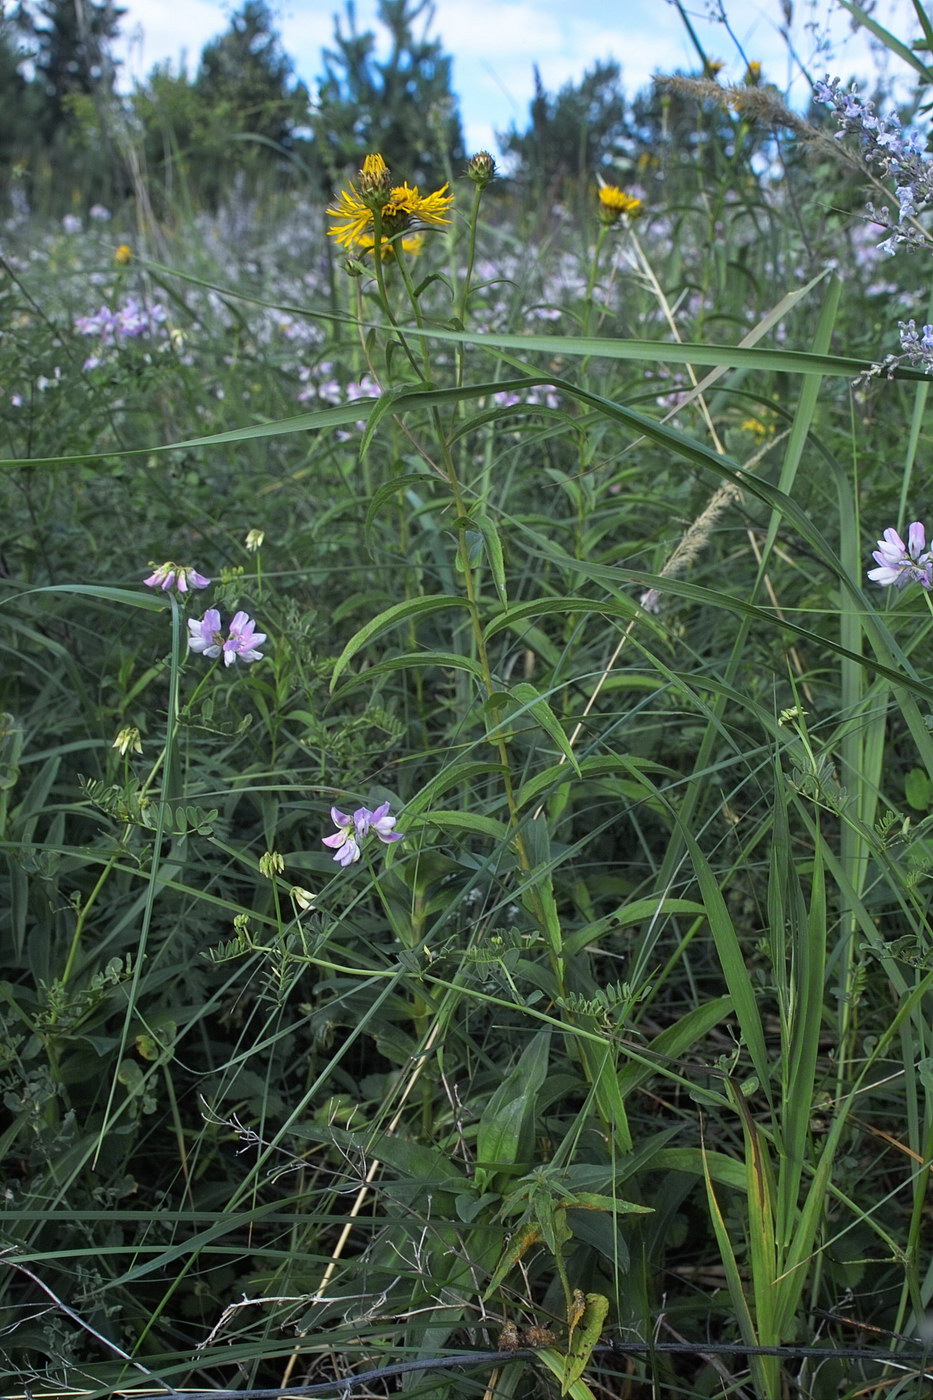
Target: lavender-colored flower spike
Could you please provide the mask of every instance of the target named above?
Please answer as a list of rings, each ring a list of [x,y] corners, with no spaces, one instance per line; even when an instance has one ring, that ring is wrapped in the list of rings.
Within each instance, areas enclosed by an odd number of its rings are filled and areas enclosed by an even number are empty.
[[[831,82],[821,81],[814,84],[814,95],[817,101],[834,110],[840,129],[837,139],[853,132],[859,136],[866,161],[882,176],[893,180],[898,207],[897,218],[885,207],[878,209],[869,204],[868,212],[872,220],[888,230],[888,237],[878,246],[892,256],[900,246],[929,246],[929,234],[911,220],[933,203],[933,163],[925,152],[925,144],[918,132],[905,130],[896,115],[878,115],[871,100],[862,98],[856,91],[843,91],[838,77]]]
[[[913,522],[909,527],[906,545],[895,529],[890,527],[884,531],[883,538],[878,541],[878,548],[872,555],[878,567],[868,571],[868,578],[883,587],[894,585],[900,588],[911,582],[918,582],[926,589],[933,589],[933,553],[926,549],[925,528],[921,522]]]

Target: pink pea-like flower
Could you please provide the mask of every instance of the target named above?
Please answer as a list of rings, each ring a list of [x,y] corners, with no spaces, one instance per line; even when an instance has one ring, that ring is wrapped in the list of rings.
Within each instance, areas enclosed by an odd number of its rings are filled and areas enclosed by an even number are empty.
[[[222,627],[220,614],[217,609],[208,609],[202,619],[188,619],[189,638],[187,643],[192,651],[213,659],[223,655],[225,666],[230,666],[239,660],[248,663],[262,659],[263,653],[256,649],[267,639],[267,634],[257,632],[255,622],[243,611],[237,612],[231,621],[229,630],[225,633]]]
[[[925,528],[921,522],[914,522],[909,526],[908,539],[906,544],[893,527],[886,529],[872,556],[879,567],[868,571],[868,578],[883,587],[894,585],[900,588],[911,582],[918,582],[926,589],[933,589],[933,552],[926,549]]]
[[[331,817],[338,830],[330,836],[322,838],[322,843],[335,851],[333,859],[345,867],[360,859],[362,844],[371,831],[384,843],[389,844],[403,839],[403,833],[394,831],[396,817],[389,815],[390,803],[386,801],[373,810],[363,807],[356,809],[352,815],[345,814],[335,807],[331,808]]]
[[[220,655],[225,639],[222,631],[220,614],[217,609],[208,609],[202,619],[189,619],[187,624],[189,630],[188,647],[194,652],[213,659]]]
[[[330,836],[322,838],[322,843],[335,851],[333,859],[345,867],[359,860],[361,855],[361,849],[356,837],[355,815],[351,817],[332,807],[330,816],[338,830]]]
[[[255,631],[256,623],[243,611],[238,611],[231,621],[228,635],[222,646],[225,666],[229,666],[238,660],[249,663],[262,659],[263,653],[255,649],[266,641],[267,634]]]

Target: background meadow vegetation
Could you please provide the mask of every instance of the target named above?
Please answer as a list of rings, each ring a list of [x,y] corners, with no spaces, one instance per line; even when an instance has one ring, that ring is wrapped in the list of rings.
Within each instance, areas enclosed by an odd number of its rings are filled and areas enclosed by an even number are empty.
[[[897,321],[929,316],[929,253],[881,251],[879,171],[821,107],[795,117],[755,66],[730,90],[701,51],[696,70],[626,102],[612,63],[557,95],[542,90],[497,179],[471,184],[457,122],[442,93],[413,130],[411,89],[336,43],[311,115],[266,22],[265,94],[209,84],[237,72],[245,9],[195,81],[157,72],[130,100],[114,96],[105,11],[86,5],[67,84],[49,76],[72,9],[48,0],[3,33],[26,127],[3,126],[6,197],[0,266],[2,482],[0,737],[1,1353],[5,1395],[213,1394],[319,1385],[318,1393],[450,1397],[918,1397],[929,1394],[931,1301],[933,726],[929,594],[866,581],[873,543],[887,527],[928,523],[928,375],[909,362],[864,378],[898,343]],[[450,225],[382,261],[326,237],[326,205],[377,149],[398,180],[455,193]],[[224,665],[185,644],[206,609],[256,618],[262,659]],[[402,840],[362,839],[359,861],[334,860],[332,815],[388,804]],[[900,117],[927,141],[927,40],[882,35],[916,90]],[[596,176],[642,200],[641,217],[600,223]],[[444,87],[443,51],[416,55],[410,25],[398,68]],[[212,580],[185,593],[142,584],[166,560]]]

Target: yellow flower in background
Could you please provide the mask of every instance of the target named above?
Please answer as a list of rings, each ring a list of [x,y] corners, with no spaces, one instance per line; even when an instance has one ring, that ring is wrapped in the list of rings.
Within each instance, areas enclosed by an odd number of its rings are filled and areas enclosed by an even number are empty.
[[[381,209],[381,230],[386,239],[421,228],[442,227],[449,223],[448,213],[455,197],[446,193],[447,184],[430,194],[421,195],[418,186],[401,185],[393,187],[389,185],[389,173],[381,155],[368,155],[359,176],[359,189],[351,182],[348,191],[342,191],[334,206],[327,210],[328,217],[336,223],[327,233],[348,249],[356,246],[372,248],[374,242],[375,210]]]
[[[423,233],[418,232],[394,241],[383,239],[380,246],[382,259],[386,260],[395,257],[398,246],[406,253],[413,257],[420,254],[424,246],[425,238]],[[356,245],[361,250],[365,252],[371,251],[374,246],[374,239],[373,234],[362,234]]]
[[[745,84],[749,86],[760,86],[762,77],[762,66],[760,61],[752,60],[748,64],[744,78]]]
[[[643,210],[642,200],[629,195],[617,186],[602,183],[598,190],[598,216],[601,222],[607,225],[613,225],[623,217],[633,219],[639,217]]]
[[[132,259],[132,249],[128,244],[122,243],[116,249],[114,255],[114,260],[117,265],[124,266],[130,263]]]
[[[742,421],[740,425],[740,429],[751,434],[760,440],[774,436],[776,430],[774,423],[769,423],[763,422],[757,418],[751,417]]]

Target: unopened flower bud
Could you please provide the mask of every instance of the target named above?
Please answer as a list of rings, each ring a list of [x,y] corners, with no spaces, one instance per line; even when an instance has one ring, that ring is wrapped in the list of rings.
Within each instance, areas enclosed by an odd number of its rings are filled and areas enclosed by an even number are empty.
[[[283,873],[285,866],[284,858],[279,852],[265,852],[259,861],[259,871],[265,878],[272,879],[274,875]]]
[[[249,552],[254,553],[260,549],[264,540],[264,530],[253,528],[248,531],[245,540],[245,547]]]
[[[467,174],[470,180],[481,190],[487,186],[496,174],[496,166],[494,158],[488,151],[482,150],[472,156],[467,167]]]
[[[371,209],[380,209],[391,200],[392,189],[390,172],[382,156],[377,153],[366,155],[358,176],[359,196],[363,203]]]

